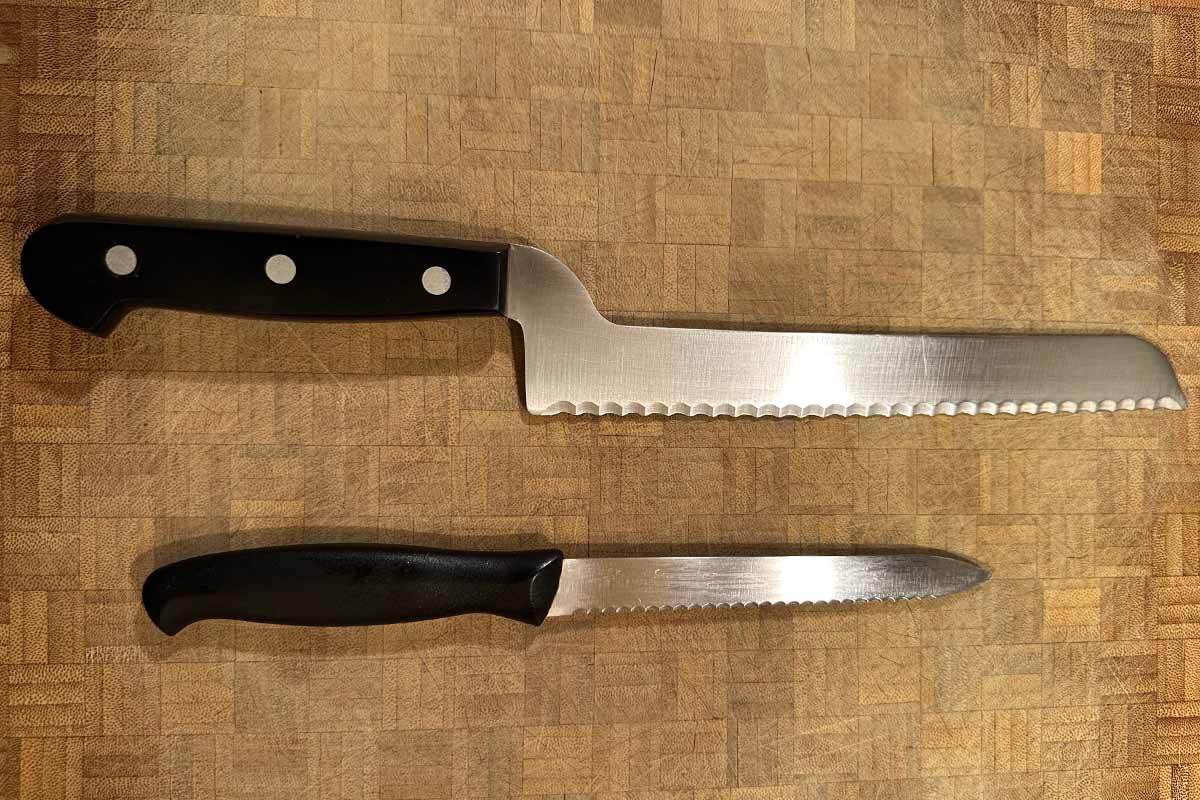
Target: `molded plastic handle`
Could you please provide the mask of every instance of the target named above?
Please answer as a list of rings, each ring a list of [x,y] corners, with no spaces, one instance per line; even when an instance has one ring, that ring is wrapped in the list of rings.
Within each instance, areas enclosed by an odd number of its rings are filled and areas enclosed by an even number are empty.
[[[144,306],[262,318],[345,320],[357,321],[418,315],[464,313],[499,313],[502,308],[508,245],[399,237],[366,238],[350,234],[314,234],[269,227],[221,226],[94,217],[63,217],[35,230],[24,244],[21,259],[22,275],[31,295],[54,316],[94,334],[108,336],[129,310]]]
[[[391,545],[327,544],[260,548],[225,552],[191,558],[160,567],[150,574],[143,587],[143,604],[152,621],[167,634],[175,634],[191,623],[207,619],[229,619],[292,625],[337,626],[384,624],[434,619],[472,613],[489,613],[538,626],[545,619],[557,591],[564,554],[554,549],[510,552],[461,551]]]

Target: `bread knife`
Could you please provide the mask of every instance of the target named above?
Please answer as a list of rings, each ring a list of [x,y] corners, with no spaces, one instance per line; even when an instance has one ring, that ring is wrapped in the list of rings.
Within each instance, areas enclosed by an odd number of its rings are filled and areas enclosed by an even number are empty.
[[[1152,345],[1131,335],[979,335],[872,334],[722,330],[614,324],[599,313],[581,281],[563,262],[543,250],[524,245],[289,231],[277,229],[77,217],[60,219],[35,230],[23,246],[21,270],[30,294],[54,316],[92,333],[107,336],[130,310],[145,306],[280,320],[372,320],[439,314],[502,314],[522,326],[525,399],[529,413],[797,416],[992,414],[1186,408],[1186,400],[1167,357]]]

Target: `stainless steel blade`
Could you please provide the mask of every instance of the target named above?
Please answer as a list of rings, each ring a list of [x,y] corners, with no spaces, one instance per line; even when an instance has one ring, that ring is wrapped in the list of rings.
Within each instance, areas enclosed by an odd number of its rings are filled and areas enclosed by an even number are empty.
[[[600,315],[580,281],[562,262],[535,248],[514,245],[510,252],[505,314],[522,325],[525,347],[526,403],[531,413],[801,416],[1001,414],[1186,408],[1186,400],[1167,358],[1151,344],[1131,336],[1063,335],[977,335],[955,336],[800,333],[688,329],[617,325]]]
[[[986,581],[991,573],[974,563],[953,557],[929,554],[886,555],[729,557],[594,558],[564,560],[559,589],[548,616],[563,616],[579,613],[866,601],[871,600],[899,600],[938,597],[969,589]]]

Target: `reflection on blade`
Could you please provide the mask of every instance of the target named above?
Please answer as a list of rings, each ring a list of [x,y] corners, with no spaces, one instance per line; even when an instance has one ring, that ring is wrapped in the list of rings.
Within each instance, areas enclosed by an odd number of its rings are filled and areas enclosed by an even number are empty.
[[[1002,414],[1185,408],[1186,401],[1169,363],[1158,350],[1138,338],[1119,336],[915,336],[755,332],[634,327],[605,323],[578,337],[568,330],[536,344],[527,337],[527,391],[531,411],[543,414],[563,413],[805,416]]]
[[[1056,335],[890,335],[714,330],[616,325],[599,314],[579,279],[557,259],[531,247],[513,246],[510,258],[505,313],[522,325],[525,346],[526,402],[531,413],[801,416],[1002,414],[1185,408],[1187,403],[1170,363],[1156,347],[1132,336]]]
[[[555,616],[595,612],[914,599],[945,596],[986,582],[991,573],[972,562],[947,556],[927,554],[892,555],[830,556],[615,558],[569,559],[564,562],[559,590],[549,614]]]

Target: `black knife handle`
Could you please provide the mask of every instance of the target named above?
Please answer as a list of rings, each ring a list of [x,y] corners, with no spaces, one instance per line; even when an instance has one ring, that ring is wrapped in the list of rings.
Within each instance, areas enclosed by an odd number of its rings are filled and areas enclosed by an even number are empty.
[[[315,234],[280,228],[228,226],[78,216],[61,218],[36,229],[25,242],[21,258],[22,277],[32,297],[58,318],[97,335],[108,336],[128,311],[144,306],[269,319],[369,320],[418,315],[502,312],[508,245],[405,237],[369,238],[347,233]]]
[[[472,613],[492,614],[535,625],[543,623],[557,591],[564,556],[559,550],[501,551],[462,551],[379,544],[332,544],[271,547],[221,552],[171,563],[152,571],[143,585],[143,605],[154,624],[171,636],[188,625],[206,619],[228,619],[289,625],[348,626],[420,621]]]

